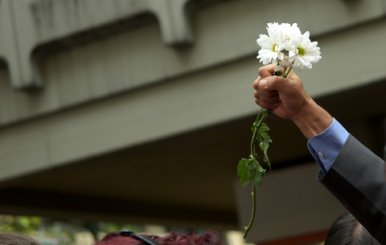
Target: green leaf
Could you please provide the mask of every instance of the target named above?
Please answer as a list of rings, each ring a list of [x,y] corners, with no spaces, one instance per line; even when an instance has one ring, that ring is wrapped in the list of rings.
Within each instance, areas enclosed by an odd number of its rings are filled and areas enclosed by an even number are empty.
[[[254,179],[253,180],[253,185],[257,188],[261,186],[262,185],[262,181],[265,174],[264,175],[265,171],[265,169],[263,173],[258,172],[258,174],[256,174]]]
[[[251,183],[257,187],[261,185],[262,181],[262,179],[266,171],[260,164],[254,155],[250,155],[248,159],[244,158],[243,158],[239,161],[237,171],[237,175],[239,176],[240,182],[244,185]]]
[[[244,185],[248,184],[250,180],[249,177],[248,167],[250,160],[250,159],[243,158],[239,161],[237,169],[237,174],[239,178],[241,183]]]
[[[261,123],[257,129],[256,142],[256,143],[263,142],[271,142],[271,138],[268,133],[270,129],[269,128],[266,123]]]
[[[268,149],[270,145],[270,143],[272,143],[271,137],[270,137],[268,132],[270,130],[266,123],[261,123],[260,127],[257,130],[256,144],[258,144],[261,151],[262,151],[263,155],[263,160],[264,166],[270,169],[271,168],[270,161],[268,155]]]
[[[266,170],[259,165],[257,171],[254,176],[253,181],[253,185],[257,188],[261,186],[263,177],[264,177]]]

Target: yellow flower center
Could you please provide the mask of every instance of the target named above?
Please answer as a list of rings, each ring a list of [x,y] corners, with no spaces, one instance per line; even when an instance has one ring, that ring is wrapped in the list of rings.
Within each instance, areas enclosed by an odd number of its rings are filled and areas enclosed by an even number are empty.
[[[298,47],[297,50],[298,55],[303,56],[305,55],[305,49],[301,47]]]
[[[275,43],[272,47],[272,51],[276,52],[278,48],[278,45],[276,44]]]

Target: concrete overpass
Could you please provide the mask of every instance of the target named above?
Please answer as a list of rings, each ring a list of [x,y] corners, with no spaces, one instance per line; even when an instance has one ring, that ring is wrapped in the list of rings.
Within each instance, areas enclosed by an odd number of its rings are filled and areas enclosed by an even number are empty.
[[[386,0],[296,0],[292,1],[212,0],[142,0],[92,0],[25,0],[21,1],[3,0],[0,4],[0,192],[0,209],[2,213],[46,215],[55,217],[120,220],[164,224],[219,226],[225,229],[237,229],[243,225],[249,214],[249,191],[239,186],[235,175],[237,162],[248,150],[249,128],[257,109],[253,102],[251,85],[259,65],[255,58],[257,51],[255,40],[258,34],[265,31],[266,22],[297,22],[302,30],[309,30],[320,44],[323,59],[310,71],[301,71],[307,90],[355,135],[381,156],[385,138],[386,52]],[[343,209],[315,180],[316,167],[309,155],[303,138],[290,123],[273,118],[270,122],[274,141],[271,152],[275,170],[269,175],[258,197],[259,208],[270,211],[258,213],[258,223],[250,239],[254,241],[266,241],[323,231]],[[293,186],[288,185],[287,181],[294,181]]]

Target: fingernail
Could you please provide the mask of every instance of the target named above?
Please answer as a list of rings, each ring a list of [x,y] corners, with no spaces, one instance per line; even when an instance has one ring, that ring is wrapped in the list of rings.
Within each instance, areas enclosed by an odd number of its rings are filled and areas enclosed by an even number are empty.
[[[265,79],[264,79],[260,81],[259,84],[260,86],[266,88],[264,87],[268,87],[267,86],[268,81]]]

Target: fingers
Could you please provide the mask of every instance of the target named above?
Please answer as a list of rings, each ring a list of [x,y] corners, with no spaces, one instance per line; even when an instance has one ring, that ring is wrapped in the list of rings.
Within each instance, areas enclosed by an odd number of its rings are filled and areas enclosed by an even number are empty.
[[[285,90],[288,85],[290,85],[290,81],[286,78],[284,78],[280,76],[270,76],[260,80],[258,89],[263,90],[276,91],[280,91],[278,92]]]
[[[273,109],[277,107],[280,103],[281,102],[280,99],[279,94],[277,91],[261,90],[256,90],[254,94],[255,100],[255,102],[261,106],[262,107],[268,109]]]
[[[283,78],[276,76],[272,76],[274,69],[274,65],[269,65],[259,69],[259,77],[253,82],[253,86],[255,90],[254,95],[256,103],[262,107],[268,109],[273,110],[278,107],[281,101],[280,100],[279,93],[277,88],[279,88],[279,84],[283,82]]]
[[[259,76],[263,78],[268,76],[272,76],[274,73],[274,71],[275,65],[271,64],[269,65],[263,66],[259,68],[258,72]]]
[[[272,79],[270,78],[277,78],[275,77],[267,77],[263,79],[259,78],[257,78],[254,82],[255,93],[254,91],[255,102],[262,107],[266,109],[273,110],[278,107],[281,101],[279,95],[278,91],[269,89],[268,88],[270,85]]]
[[[263,66],[259,68],[258,72],[259,76],[264,78],[265,77],[274,75],[275,70],[275,66],[278,69],[280,74],[283,74],[284,72],[283,66],[278,68],[277,66],[273,64],[271,64],[269,65]]]
[[[284,87],[289,84],[289,80],[285,78],[278,76],[271,76],[265,77],[263,78],[259,76],[253,83],[253,88],[256,90],[267,90],[272,91],[274,90],[279,91],[283,89],[283,87]]]
[[[253,87],[257,90],[260,88],[275,89],[277,88],[270,88],[271,86],[271,84],[269,80],[267,80],[268,82],[266,85],[266,78],[272,77],[275,71],[275,67],[277,67],[273,64],[271,64],[269,65],[263,66],[259,68],[258,72],[258,76],[256,80],[253,83]],[[267,87],[267,84],[269,84],[269,87]],[[275,75],[274,77],[276,77]],[[275,82],[276,84],[276,81]],[[263,83],[260,83],[261,82]]]
[[[292,71],[288,76],[288,78],[284,78],[281,76],[277,76],[273,75],[275,67],[274,65],[267,65],[259,69],[259,75],[257,79],[253,82],[253,87],[255,90],[254,97],[257,104],[264,108],[273,110],[282,104],[288,103],[288,99],[292,99],[297,96],[300,99],[306,95],[303,91],[304,91],[300,78]]]
[[[263,108],[270,110],[275,110],[278,106],[279,108],[280,102],[280,101],[278,102],[270,103],[266,101],[259,99],[261,98],[256,98],[254,102]]]

